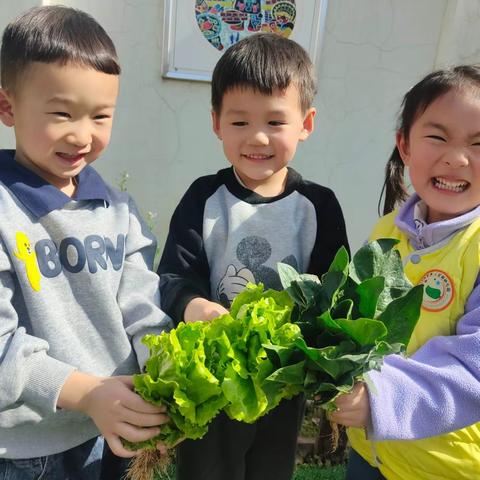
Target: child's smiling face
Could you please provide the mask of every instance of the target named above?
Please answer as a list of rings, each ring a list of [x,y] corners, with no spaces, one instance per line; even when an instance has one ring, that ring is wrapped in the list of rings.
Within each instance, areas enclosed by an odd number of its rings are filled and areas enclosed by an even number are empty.
[[[282,192],[287,171],[286,167],[294,156],[298,142],[306,139],[313,130],[314,107],[305,112],[301,110],[298,88],[291,84],[285,91],[276,90],[270,95],[266,95],[249,88],[236,87],[223,94],[221,113],[212,112],[214,131],[222,141],[225,154],[244,184],[250,189],[267,196],[273,196]]]
[[[112,121],[119,85],[118,75],[111,75],[80,65],[52,63],[33,63],[21,78],[19,86],[13,94],[2,90],[2,106],[1,119],[6,125],[14,127],[16,140],[16,160],[70,196],[74,190],[73,178],[88,164],[94,161],[109,143],[112,125]]]
[[[428,223],[454,218],[469,211],[480,205],[480,91],[472,88],[465,88],[461,90],[452,89],[431,103],[414,122],[406,140],[401,133],[397,133],[397,145],[404,164],[409,168],[409,175],[413,188],[428,206]]]

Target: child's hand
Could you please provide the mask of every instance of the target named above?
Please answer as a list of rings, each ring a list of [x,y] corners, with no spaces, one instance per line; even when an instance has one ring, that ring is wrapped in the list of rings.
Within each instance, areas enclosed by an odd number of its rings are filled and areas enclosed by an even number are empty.
[[[367,389],[362,381],[355,384],[351,393],[340,395],[335,402],[338,409],[330,414],[329,417],[333,422],[350,427],[368,427],[371,423],[369,399]]]
[[[191,300],[187,305],[184,312],[184,322],[205,321],[213,320],[212,319],[229,312],[223,306],[217,303],[208,300],[204,298],[197,297]]]
[[[127,458],[135,456],[140,452],[127,450],[121,442],[121,438],[134,442],[139,442],[147,440],[159,434],[160,430],[159,425],[166,423],[169,419],[164,413],[166,408],[149,404],[133,391],[132,377],[128,376],[109,377],[105,378],[89,375],[79,372],[73,372],[63,386],[58,402],[59,407],[83,412],[90,416],[108,443],[113,453],[118,456]],[[167,449],[159,443],[158,448],[164,454]]]

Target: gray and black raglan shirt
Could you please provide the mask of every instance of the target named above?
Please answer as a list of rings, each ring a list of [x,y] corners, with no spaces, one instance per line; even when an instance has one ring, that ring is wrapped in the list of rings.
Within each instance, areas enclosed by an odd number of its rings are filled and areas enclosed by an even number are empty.
[[[94,169],[88,166],[78,176],[78,188],[72,199],[15,161],[13,151],[0,151],[0,458],[29,458],[63,452],[92,438],[99,433],[92,421],[84,414],[56,409],[57,398],[66,378],[75,369],[100,376],[137,373],[148,354],[140,339],[147,333],[158,333],[169,326],[169,319],[161,310],[157,275],[151,271],[156,242],[128,195],[106,185]]]
[[[183,196],[172,217],[168,236],[158,271],[161,278],[162,309],[177,323],[183,319],[183,312],[188,302],[195,297],[207,298],[228,307],[233,299],[245,286],[247,282],[262,283],[268,288],[282,289],[276,267],[278,262],[288,263],[300,272],[307,272],[320,276],[326,272],[338,249],[342,246],[348,247],[343,215],[339,204],[333,192],[327,188],[303,179],[295,170],[289,168],[284,192],[276,197],[263,197],[241,185],[237,179],[233,168],[225,168],[213,175],[198,178]]]

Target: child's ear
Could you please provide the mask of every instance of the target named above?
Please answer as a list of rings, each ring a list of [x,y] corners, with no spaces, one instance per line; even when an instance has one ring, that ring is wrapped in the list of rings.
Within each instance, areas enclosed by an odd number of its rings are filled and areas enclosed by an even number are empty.
[[[213,110],[211,111],[212,121],[212,128],[215,134],[219,139],[220,140],[222,140],[220,128],[220,117],[218,113]]]
[[[0,119],[3,124],[11,128],[14,124],[14,118],[13,113],[12,102],[11,97],[6,90],[0,88]]]
[[[300,136],[299,140],[302,141],[306,140],[313,131],[314,129],[314,118],[316,114],[316,110],[313,106],[307,110],[303,122],[303,128],[300,134]]]
[[[408,142],[405,137],[403,133],[401,131],[397,131],[396,134],[396,146],[400,156],[405,166],[408,166],[410,161],[409,147]]]

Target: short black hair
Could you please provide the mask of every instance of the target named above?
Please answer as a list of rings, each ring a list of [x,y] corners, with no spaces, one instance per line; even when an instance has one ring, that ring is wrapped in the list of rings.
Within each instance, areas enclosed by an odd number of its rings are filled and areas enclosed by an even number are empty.
[[[111,39],[105,31],[92,16],[82,11],[64,6],[57,5],[31,8],[9,23],[3,33],[0,55],[0,79],[2,87],[8,90],[14,91],[26,69],[34,62],[50,63],[59,62],[63,65],[70,63],[86,66],[107,74],[119,75],[121,70],[114,45]]]
[[[226,92],[236,87],[251,88],[263,94],[271,95],[274,89],[285,90],[293,83],[299,91],[301,108],[304,112],[311,107],[316,91],[316,83],[313,65],[306,51],[297,43],[278,34],[270,33],[258,33],[247,37],[230,47],[217,62],[212,77],[211,96],[212,108],[217,114],[221,111],[223,96]]]

